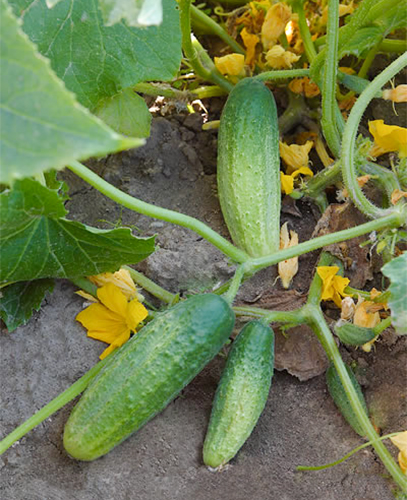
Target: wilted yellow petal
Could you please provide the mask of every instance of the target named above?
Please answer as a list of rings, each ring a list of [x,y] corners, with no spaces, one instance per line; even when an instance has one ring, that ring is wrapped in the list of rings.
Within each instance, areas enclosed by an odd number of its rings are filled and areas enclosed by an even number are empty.
[[[256,55],[255,52],[256,46],[259,42],[259,38],[257,35],[249,33],[245,26],[240,34],[242,38],[244,46],[246,47],[246,54],[245,63],[250,66],[254,64]]]
[[[300,56],[293,53],[294,52],[286,51],[281,45],[276,45],[267,52],[265,57],[268,65],[273,68],[280,69],[291,68],[293,63],[299,60]]]
[[[241,54],[234,53],[221,57],[215,57],[214,59],[215,65],[219,72],[225,75],[236,76],[243,75],[244,69],[245,57]]]
[[[343,4],[339,4],[339,17],[342,17],[353,12],[355,8],[352,1],[349,5]],[[327,24],[328,14],[328,6],[326,6],[323,11],[322,14],[322,20],[321,20],[323,24]]]
[[[280,172],[281,184],[282,193],[287,194],[293,193],[292,192],[294,188],[294,179],[291,175],[287,175],[282,172]]]
[[[348,321],[352,319],[355,311],[356,306],[352,298],[350,297],[346,297],[342,299],[341,304],[341,314],[340,319]]]
[[[96,298],[92,295],[82,290],[79,290],[75,292],[75,293],[83,298],[84,298],[88,301],[92,303],[94,302],[98,302],[98,299]]]
[[[401,198],[406,197],[407,197],[407,192],[402,191],[398,189],[397,189],[393,191],[391,195],[391,202],[394,206]]]
[[[279,145],[280,155],[283,160],[287,166],[287,173],[290,174],[295,171],[303,167],[307,167],[309,162],[309,153],[313,146],[313,141],[308,141],[303,145],[294,144],[290,145],[280,141]]]
[[[301,78],[296,78],[291,81],[288,86],[291,91],[296,94],[304,94],[307,98],[311,98],[316,96],[320,94],[319,87],[312,81],[307,77]]]
[[[342,72],[349,75],[353,75],[357,73],[356,72],[353,68],[347,67],[339,67],[338,69]]]
[[[131,299],[137,296],[137,289],[132,279],[128,270],[124,269],[120,269],[120,270],[110,274],[110,272],[88,277],[88,279],[98,287],[102,287],[108,283],[112,283],[116,286],[123,292],[127,299]]]
[[[375,120],[369,122],[369,130],[373,137],[375,144],[371,150],[369,155],[376,157],[388,152],[398,152],[400,157],[407,157],[407,128],[389,125],[384,124],[384,120]]]
[[[380,321],[380,316],[378,311],[377,313],[377,309],[382,309],[382,306],[383,305],[361,299],[357,303],[353,321],[355,325],[368,328],[372,328],[376,326]]]
[[[297,274],[298,270],[298,257],[293,257],[293,258],[282,261],[278,263],[278,272],[284,288],[288,289],[293,278]],[[288,224],[286,221],[281,228],[280,233],[280,250],[292,247],[293,246],[298,245],[298,235],[295,231],[291,231],[289,236],[288,229]]]
[[[265,50],[269,49],[273,45],[277,42],[278,38],[284,33],[286,25],[290,21],[292,12],[290,7],[283,3],[280,2],[275,4],[268,10],[262,26],[261,35],[262,43]]]
[[[314,175],[312,171],[309,167],[300,167],[300,168],[296,170],[291,174],[293,178],[295,178],[299,176],[300,174],[310,176],[312,177]]]
[[[391,89],[385,89],[382,94],[382,98],[386,100],[390,100],[397,103],[402,102],[407,102],[407,84],[403,84]]]
[[[392,442],[399,450],[407,455],[407,431],[402,431],[404,432],[401,432],[395,436],[391,437],[390,439]]]

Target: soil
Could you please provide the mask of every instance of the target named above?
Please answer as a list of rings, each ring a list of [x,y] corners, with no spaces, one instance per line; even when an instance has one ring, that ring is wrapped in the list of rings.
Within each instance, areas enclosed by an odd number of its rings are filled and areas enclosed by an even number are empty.
[[[320,472],[296,472],[296,465],[320,465],[337,459],[363,442],[345,422],[327,393],[324,377],[327,361],[312,333],[302,326],[283,334],[278,333],[275,373],[268,403],[251,437],[224,472],[210,472],[202,463],[202,447],[213,398],[225,359],[218,355],[165,410],[137,433],[104,457],[91,463],[78,462],[68,457],[62,445],[63,428],[74,403],[69,404],[25,436],[0,458],[0,498],[7,500],[192,500],[220,499],[231,500],[391,500],[394,486],[380,462],[369,447],[338,466]],[[4,436],[75,381],[96,363],[105,345],[88,338],[75,317],[83,306],[83,299],[74,294],[75,286],[61,279],[52,294],[27,325],[10,334],[3,330],[0,336],[2,363],[0,367],[1,397],[0,435]],[[223,221],[216,194],[216,131],[201,132],[201,116],[180,114],[169,118],[155,117],[151,136],[142,148],[90,162],[90,166],[102,177],[133,196],[198,218],[226,237],[228,233]],[[119,223],[132,227],[136,235],[157,235],[158,250],[136,268],[172,292],[208,290],[231,277],[234,268],[220,252],[191,231],[123,209],[71,174],[63,173],[70,187],[69,218],[106,228]],[[407,342],[388,331],[369,355],[359,350],[342,348],[344,360],[354,363],[375,423],[385,433],[407,429],[406,386]],[[276,279],[276,270],[270,267],[243,285],[237,302],[279,309],[293,309],[304,300],[318,255],[314,252],[300,258],[300,270],[290,290],[285,291]],[[300,242],[310,238],[321,214],[311,202],[287,199],[283,205],[282,220],[299,233]],[[335,317],[335,310],[326,310],[328,321]],[[397,449],[389,445],[395,457]]]

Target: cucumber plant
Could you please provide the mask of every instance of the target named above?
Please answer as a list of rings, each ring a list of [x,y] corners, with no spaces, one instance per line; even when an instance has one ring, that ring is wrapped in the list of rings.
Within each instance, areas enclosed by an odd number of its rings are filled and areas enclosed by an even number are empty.
[[[125,227],[106,232],[66,219],[66,187],[56,179],[55,170],[66,168],[118,204],[144,215],[184,226],[204,238],[238,266],[234,278],[220,286],[216,293],[224,293],[227,302],[210,294],[185,300],[155,319],[118,352],[114,353],[0,442],[0,454],[31,429],[91,385],[73,413],[65,434],[65,444],[71,455],[88,460],[103,454],[161,410],[218,350],[229,334],[234,320],[230,307],[239,315],[285,326],[307,324],[312,328],[335,367],[329,379],[342,410],[360,434],[367,437],[397,485],[406,492],[405,477],[372,426],[351,373],[346,368],[321,309],[322,282],[317,274],[313,277],[306,305],[295,311],[275,311],[232,305],[242,282],[268,266],[362,235],[371,235],[378,252],[387,262],[382,272],[392,283],[384,293],[392,314],[372,329],[376,335],[391,324],[399,334],[405,334],[405,282],[401,278],[407,260],[400,244],[406,237],[407,208],[405,201],[405,145],[401,139],[392,170],[386,170],[371,159],[357,136],[360,121],[370,101],[383,95],[382,88],[407,65],[406,41],[397,38],[397,30],[405,25],[404,1],[361,0],[342,26],[337,0],[328,0],[327,33],[311,32],[319,23],[306,21],[313,15],[302,0],[290,0],[290,7],[298,16],[298,38],[305,49],[293,67],[268,70],[262,58],[250,62],[233,79],[221,74],[201,43],[191,36],[191,0],[163,0],[156,11],[148,15],[147,0],[138,2],[135,16],[120,9],[120,1],[100,0],[95,11],[83,0],[51,2],[0,1],[1,75],[1,115],[2,121],[1,178],[4,189],[0,194],[2,267],[0,271],[3,298],[0,312],[10,331],[27,321],[57,277],[87,284],[83,277],[117,269],[124,264],[135,264],[154,252],[154,239],[135,238]],[[114,187],[78,161],[143,144],[151,118],[144,102],[136,92],[186,100],[230,94],[223,112],[219,134],[219,197],[234,244],[197,219],[144,202]],[[321,91],[320,113],[304,99],[292,99],[279,119],[281,134],[308,116],[331,152],[324,169],[289,193],[293,198],[310,197],[321,207],[327,207],[326,189],[342,181],[350,199],[369,221],[345,230],[318,237],[279,251],[280,191],[276,107],[269,86],[283,86],[297,78],[312,78]],[[217,435],[212,423],[205,447],[205,460],[214,466],[228,461],[247,438],[265,402],[271,369],[269,356],[256,401],[248,403],[256,408],[249,419],[233,422],[233,434]],[[128,384],[119,385],[115,403],[98,424],[94,411],[100,407],[104,391],[112,389],[117,367],[142,361],[157,372],[146,372],[145,394],[138,394],[148,408],[142,418],[134,415],[137,402],[131,401]],[[251,344],[243,335],[231,352],[229,365],[240,369],[227,368],[220,387],[233,394],[250,360]],[[194,7],[192,22],[223,40],[242,59],[251,55],[213,19]],[[155,359],[148,348],[159,341],[156,326],[161,321],[173,332],[168,335],[170,363],[163,369],[164,352],[159,349]],[[385,202],[378,206],[367,198],[359,185],[357,177],[366,172],[374,178]],[[133,278],[149,292],[168,304],[174,298],[157,284],[134,271]],[[373,60],[379,52],[394,54],[393,61],[371,81],[366,76]],[[353,56],[358,77],[345,77],[338,69],[343,56]],[[215,403],[215,423],[229,417],[235,401],[223,409]],[[338,107],[346,96],[356,99],[346,121]],[[199,332],[189,309],[206,324],[201,345],[193,334]],[[178,378],[168,380],[186,351],[188,355]],[[341,336],[352,346],[360,341],[351,331],[344,329]],[[216,318],[204,317],[207,303],[216,304]],[[319,265],[337,264],[333,257],[322,252]],[[109,422],[119,414],[121,424],[110,433]],[[285,33],[277,35],[282,48],[290,43]],[[155,383],[160,383],[159,400],[151,393]],[[271,336],[259,356],[268,357]],[[366,292],[349,288],[347,292],[355,297]],[[84,420],[91,419],[93,428],[85,430]],[[70,30],[64,30],[67,16],[72,20]],[[185,57],[180,72],[181,46]],[[344,85],[352,94],[342,95]],[[30,281],[29,294],[22,294]],[[162,39],[166,40],[166,51],[162,50]],[[172,81],[172,85],[151,83]],[[100,45],[88,43],[100,39]]]

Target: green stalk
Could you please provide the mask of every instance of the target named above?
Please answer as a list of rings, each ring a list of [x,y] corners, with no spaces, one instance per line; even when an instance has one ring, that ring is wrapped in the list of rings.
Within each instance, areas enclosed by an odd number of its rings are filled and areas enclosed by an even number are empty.
[[[331,244],[348,240],[364,234],[383,229],[396,228],[406,223],[407,215],[400,207],[395,207],[393,211],[387,215],[378,219],[344,230],[318,237],[292,247],[277,252],[271,255],[252,259],[246,263],[248,274],[257,272],[262,269],[278,263],[283,260],[289,259],[315,250]]]
[[[217,36],[227,44],[231,47],[234,52],[245,55],[245,50],[217,23],[210,17],[193,5],[191,5],[191,15],[192,21],[196,21],[207,28],[210,33]]]
[[[376,45],[370,49],[359,71],[357,77],[365,79],[372,64],[379,50],[379,45]]]
[[[227,291],[224,295],[225,300],[230,304],[232,304],[238,292],[245,274],[245,264],[238,266],[234,275],[230,283],[229,289]]]
[[[336,0],[328,0],[328,13],[327,36],[326,58],[324,68],[321,93],[322,97],[322,115],[321,124],[323,133],[330,149],[333,154],[338,158],[340,151],[340,132],[337,127],[336,114],[337,105],[336,96],[336,83],[338,60],[339,18],[339,2]]]
[[[81,277],[77,278],[70,279],[70,280],[75,286],[95,297],[97,297],[97,286],[86,278],[87,277]]]
[[[339,459],[333,462],[324,465],[318,466],[297,466],[296,469],[300,471],[315,471],[322,470],[338,465],[346,460],[359,451],[374,444],[372,442],[382,441],[389,438],[393,437],[399,434],[399,432],[395,432],[380,437],[374,441],[370,441],[359,446],[354,449]]]
[[[369,84],[359,97],[352,109],[350,113],[346,124],[342,141],[342,152],[341,159],[343,180],[350,196],[355,205],[365,214],[370,217],[375,218],[388,214],[390,209],[383,210],[372,203],[366,198],[358,184],[356,172],[354,167],[355,143],[356,138],[360,121],[367,106],[381,88],[393,77],[407,65],[407,52],[396,59]]]
[[[337,182],[341,179],[341,166],[339,160],[336,163],[329,167],[325,168],[319,172],[305,183],[304,188],[300,190],[306,195],[312,198],[314,198],[324,192],[325,188]]]
[[[390,315],[389,317],[383,320],[373,328],[374,332],[376,335],[380,335],[386,328],[390,327],[392,323],[392,319]]]
[[[407,51],[407,40],[403,40],[383,39],[379,46],[379,51],[381,52],[398,53],[402,53],[406,51]]]
[[[407,490],[406,478],[383,443],[379,441],[379,437],[371,423],[360,401],[341,357],[334,338],[328,326],[325,321],[323,314],[320,308],[314,305],[304,306],[304,312],[307,316],[309,325],[314,331],[325,350],[329,358],[334,364],[342,384],[352,408],[357,418],[367,437],[372,443],[372,445],[382,462],[395,481],[405,493]]]
[[[193,99],[193,96],[191,92],[178,90],[165,85],[159,85],[146,82],[142,82],[137,84],[132,87],[134,91],[155,97],[160,96],[180,100],[184,100]]]
[[[4,438],[0,443],[0,455],[4,453],[10,446],[20,439],[31,430],[83,392],[92,380],[100,371],[106,363],[106,362],[110,360],[113,353],[103,360],[99,362],[67,389],[38,411],[22,424]]]
[[[289,70],[274,70],[263,72],[253,78],[255,78],[261,81],[284,79],[288,79],[293,78],[309,76],[311,70],[307,69],[293,69]]]
[[[195,72],[205,80],[208,80],[229,92],[234,86],[227,80],[215,69],[209,70],[205,67],[192,43],[191,38],[190,9],[191,0],[179,0],[180,16],[182,39],[182,44],[184,52],[188,60]]]
[[[141,273],[126,265],[121,266],[128,271],[130,275],[134,282],[138,285],[144,290],[164,302],[168,303],[172,303],[175,298],[176,298],[176,294],[173,294],[160,286],[150,279],[145,276]]]
[[[282,323],[283,324],[298,325],[304,322],[304,318],[302,313],[302,309],[298,309],[289,311],[273,311],[255,307],[251,306],[237,306],[232,308],[236,315],[240,316],[256,318],[262,318],[266,319],[269,323],[274,322]]]
[[[306,107],[304,97],[300,95],[295,94],[288,89],[287,91],[289,100],[288,105],[282,115],[278,118],[278,122],[280,134],[280,136],[283,136],[296,125],[302,121],[303,117],[307,114],[308,108]]]
[[[292,3],[293,10],[298,16],[298,23],[300,31],[301,36],[303,43],[306,56],[310,64],[316,58],[317,54],[314,44],[312,40],[310,31],[307,22],[304,9],[304,2],[301,0],[297,0]]]
[[[244,250],[240,250],[205,224],[192,217],[170,210],[158,207],[154,205],[144,202],[125,193],[111,185],[89,169],[77,161],[73,161],[67,168],[112,200],[134,211],[153,218],[170,222],[192,230],[207,240],[233,260],[239,263],[243,263],[250,259]]]

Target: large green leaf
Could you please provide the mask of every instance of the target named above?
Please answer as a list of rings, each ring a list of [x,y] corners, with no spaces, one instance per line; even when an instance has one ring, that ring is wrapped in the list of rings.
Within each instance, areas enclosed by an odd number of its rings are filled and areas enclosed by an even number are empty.
[[[138,263],[154,251],[154,238],[135,238],[129,229],[100,230],[63,218],[66,213],[62,200],[58,197],[58,193],[30,179],[14,182],[12,190],[4,191],[0,196],[0,249],[1,257],[0,284],[54,277],[61,278],[72,278],[87,275],[93,275],[103,272],[116,270],[123,264]]]
[[[152,116],[143,98],[138,95],[131,89],[127,89],[111,98],[103,99],[95,111],[95,115],[97,116],[113,129],[117,132],[130,136],[134,136],[142,138],[147,138],[150,134],[150,127]]]
[[[78,100],[92,111],[101,99],[111,97],[123,90],[141,81],[156,80],[164,81],[173,78],[178,71],[181,59],[181,37],[178,12],[175,0],[163,0],[163,23],[159,26],[151,26],[147,28],[136,28],[120,23],[110,26],[104,26],[101,12],[96,1],[85,0],[61,0],[53,9],[48,9],[44,0],[11,0],[16,15],[21,15],[24,30],[33,42],[37,44],[40,52],[51,60],[51,64],[56,73],[77,96]]]
[[[1,131],[0,154],[0,182],[8,184],[16,178],[31,176],[52,168],[62,168],[73,160],[82,159],[124,149],[141,144],[142,140],[130,139],[118,135],[76,102],[73,95],[65,89],[63,84],[50,69],[48,61],[37,53],[34,46],[20,29],[17,20],[4,2],[0,0],[0,117]]]
[[[403,254],[389,262],[382,268],[382,272],[386,277],[390,279],[391,283],[389,288],[391,296],[388,302],[391,311],[392,323],[398,334],[407,334],[407,252],[404,252]]]
[[[1,290],[0,303],[0,317],[5,323],[10,333],[18,327],[25,324],[31,317],[34,310],[38,311],[47,292],[52,292],[54,285],[54,279],[42,279],[32,281],[15,283],[6,287]]]

